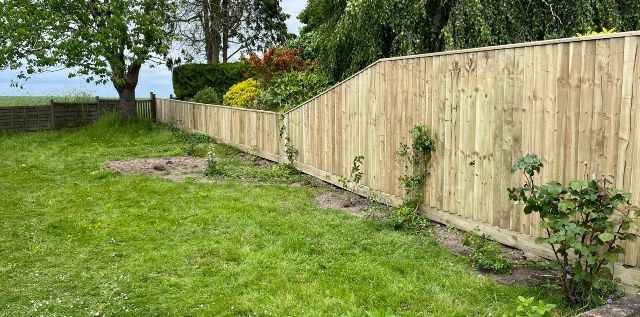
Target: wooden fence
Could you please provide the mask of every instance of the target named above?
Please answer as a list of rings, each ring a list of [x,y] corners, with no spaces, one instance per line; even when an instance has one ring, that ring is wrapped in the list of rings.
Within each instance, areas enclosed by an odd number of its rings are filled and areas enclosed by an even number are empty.
[[[51,105],[32,106],[0,107],[0,131],[37,131],[53,129],[78,128],[97,121],[100,117],[109,112],[119,111],[118,100],[97,98],[93,102],[57,102],[51,101]],[[136,101],[138,115],[152,117],[152,100],[140,100]]]
[[[537,215],[526,215],[508,201],[506,188],[522,183],[521,177],[511,174],[510,167],[515,160],[527,153],[538,153],[545,166],[541,174],[543,181],[557,180],[565,183],[572,179],[603,175],[612,178],[615,186],[632,192],[636,205],[640,199],[640,31],[602,36],[565,39],[382,59],[302,105],[284,114],[283,122],[292,144],[299,152],[295,164],[300,170],[340,186],[339,177],[349,177],[353,158],[364,155],[363,189],[349,188],[364,195],[374,191],[395,204],[400,202],[403,190],[398,178],[404,174],[403,164],[394,153],[402,142],[408,143],[408,130],[418,124],[426,124],[437,133],[437,147],[426,186],[423,212],[430,218],[442,223],[450,223],[465,230],[479,228],[500,242],[545,256],[550,256],[550,249],[534,243],[535,237],[543,235]],[[267,158],[281,161],[285,160],[283,140],[278,136],[279,118],[275,113],[198,104],[169,100],[158,100],[158,120],[174,124],[187,130],[202,132]],[[640,258],[640,242],[627,243],[627,254],[620,258],[621,264],[636,267]],[[628,286],[640,282],[639,270],[616,265],[615,272]]]

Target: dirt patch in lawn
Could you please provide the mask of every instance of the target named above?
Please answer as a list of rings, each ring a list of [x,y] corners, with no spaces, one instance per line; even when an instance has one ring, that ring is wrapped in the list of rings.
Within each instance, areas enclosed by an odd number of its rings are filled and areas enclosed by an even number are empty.
[[[349,212],[358,217],[363,217],[367,216],[366,209],[371,208],[373,204],[363,197],[347,191],[342,191],[338,192],[334,191],[326,191],[315,198],[316,203],[322,208],[340,209]]]
[[[513,264],[513,269],[512,274],[498,274],[487,272],[477,272],[481,275],[492,279],[501,284],[513,285],[538,286],[554,278],[554,272],[534,267],[533,263],[545,263],[546,260],[529,253],[503,245],[501,250],[506,253],[508,261]],[[463,245],[464,239],[463,232],[453,228],[448,228],[442,224],[433,223],[432,229],[433,237],[444,247],[452,253],[467,256],[471,256],[471,250],[467,247]]]
[[[250,162],[252,166],[257,167],[269,167],[278,164],[278,163],[271,161],[265,159],[248,153],[242,152],[238,154],[238,158],[245,160]]]
[[[204,174],[204,170],[207,164],[206,159],[182,156],[178,157],[171,157],[149,158],[130,160],[121,160],[111,161],[107,164],[107,168],[112,171],[123,174],[141,174],[161,177],[175,181],[182,181],[188,178],[205,179]]]

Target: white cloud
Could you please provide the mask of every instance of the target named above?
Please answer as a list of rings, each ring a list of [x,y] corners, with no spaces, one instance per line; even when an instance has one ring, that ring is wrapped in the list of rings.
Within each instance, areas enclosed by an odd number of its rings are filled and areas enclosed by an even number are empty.
[[[10,87],[11,81],[16,79],[17,71],[2,70],[0,73],[0,95],[59,95],[81,90],[97,95],[105,97],[113,97],[118,95],[111,84],[103,85],[87,84],[83,78],[67,78],[68,72],[64,71],[40,74],[34,76],[28,81],[24,85],[23,89],[15,88]],[[136,94],[141,97],[146,97],[152,90],[157,95],[163,97],[168,97],[173,91],[171,80],[171,72],[163,65],[158,65],[154,68],[145,65],[141,71],[138,85],[136,90]],[[281,4],[285,13],[289,13],[290,17],[286,22],[289,32],[298,34],[299,30],[302,25],[297,18],[298,14],[303,10],[306,4],[307,0],[283,0]]]

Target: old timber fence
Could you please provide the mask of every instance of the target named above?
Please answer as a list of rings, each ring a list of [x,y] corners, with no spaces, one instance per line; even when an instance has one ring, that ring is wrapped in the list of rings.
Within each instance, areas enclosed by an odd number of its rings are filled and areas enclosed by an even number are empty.
[[[53,101],[48,105],[26,106],[16,106],[0,107],[0,131],[37,131],[55,129],[59,129],[78,128],[94,122],[107,113],[120,111],[117,99],[101,99],[97,96],[94,101],[78,102],[57,102]],[[136,103],[138,116],[153,117],[153,105],[154,95],[151,94],[151,100],[137,100]]]
[[[605,175],[612,178],[615,186],[632,192],[634,203],[640,202],[640,31],[602,36],[565,39],[382,59],[281,117],[277,113],[158,99],[158,120],[175,125],[186,130],[204,133],[268,159],[286,161],[284,142],[278,132],[283,123],[292,145],[299,151],[295,164],[302,171],[340,186],[339,177],[349,176],[354,157],[364,155],[362,189],[350,188],[364,195],[373,190],[397,205],[404,191],[398,179],[404,170],[395,153],[401,142],[409,142],[408,130],[418,124],[426,124],[437,133],[437,147],[424,193],[423,213],[435,221],[452,224],[465,230],[479,228],[500,242],[549,257],[550,250],[534,242],[535,237],[543,235],[537,215],[526,215],[508,201],[506,188],[522,183],[522,178],[511,174],[510,167],[516,159],[527,153],[537,153],[545,165],[541,175],[544,181],[557,180],[565,183],[576,178]],[[639,266],[640,242],[628,242],[626,253],[615,267],[615,274],[629,286],[640,282]]]

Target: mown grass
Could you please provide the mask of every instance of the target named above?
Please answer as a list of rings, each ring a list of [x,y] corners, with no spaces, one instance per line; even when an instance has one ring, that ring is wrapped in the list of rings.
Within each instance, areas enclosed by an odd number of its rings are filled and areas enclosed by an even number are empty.
[[[339,316],[359,308],[367,310],[389,310],[403,316],[500,316],[502,312],[515,309],[517,295],[533,296],[562,305],[559,294],[542,289],[500,285],[475,273],[466,259],[450,254],[429,237],[390,230],[379,224],[338,211],[318,208],[312,200],[318,189],[235,181],[221,183],[175,182],[153,177],[116,175],[102,169],[108,160],[183,154],[186,142],[168,129],[142,121],[134,124],[112,121],[74,132],[47,132],[0,135],[0,316]],[[558,309],[557,315],[569,315],[569,310]]]

